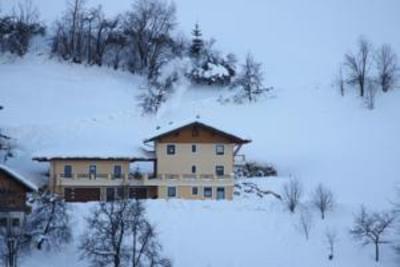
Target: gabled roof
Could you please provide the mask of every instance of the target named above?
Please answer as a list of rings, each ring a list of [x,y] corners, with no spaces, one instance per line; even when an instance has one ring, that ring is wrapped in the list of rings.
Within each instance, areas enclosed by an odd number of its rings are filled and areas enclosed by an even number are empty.
[[[196,120],[193,121],[180,123],[181,124],[171,124],[166,127],[157,129],[156,133],[151,137],[145,140],[144,142],[146,143],[158,140],[159,139],[174,132],[187,127],[196,126],[206,129],[207,129],[218,134],[222,136],[224,136],[232,141],[232,143],[243,144],[251,142],[251,140],[242,138],[227,131],[219,129],[215,127],[200,121]]]
[[[36,191],[38,190],[37,186],[30,181],[26,178],[16,172],[10,168],[4,165],[0,164],[0,171],[2,171],[9,175],[12,179],[13,178],[20,183],[32,191]]]

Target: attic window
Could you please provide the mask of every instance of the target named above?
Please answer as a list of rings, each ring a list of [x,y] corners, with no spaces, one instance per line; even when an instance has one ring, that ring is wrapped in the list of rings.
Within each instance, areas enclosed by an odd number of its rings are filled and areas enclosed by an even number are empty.
[[[192,137],[194,137],[199,136],[199,132],[197,127],[193,127],[192,130]]]

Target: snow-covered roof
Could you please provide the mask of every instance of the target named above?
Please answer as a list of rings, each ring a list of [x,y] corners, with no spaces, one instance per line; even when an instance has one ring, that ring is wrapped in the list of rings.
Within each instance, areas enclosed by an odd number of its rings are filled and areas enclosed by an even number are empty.
[[[37,186],[30,181],[25,177],[21,175],[7,166],[0,164],[0,171],[3,171],[13,178],[15,179],[30,189],[34,191],[36,191],[38,190]]]
[[[84,159],[97,160],[123,160],[132,161],[142,159],[147,159],[152,158],[152,155],[141,146],[134,146],[130,145],[122,148],[117,145],[114,146],[111,140],[110,143],[106,146],[99,145],[95,147],[89,146],[82,144],[79,146],[70,147],[66,148],[61,146],[57,148],[57,146],[47,150],[43,151],[36,152],[33,156],[33,160],[40,161],[48,161],[56,159],[79,159],[86,160]]]
[[[197,116],[195,119],[186,120],[174,123],[175,122],[170,122],[166,125],[162,127],[157,127],[157,128],[150,138],[146,139],[145,142],[150,142],[177,130],[183,128],[193,125],[197,125],[211,130],[216,132],[219,134],[226,136],[231,139],[238,143],[248,143],[252,140],[245,138],[239,137],[239,134],[235,134],[233,130],[215,126],[209,122],[204,120],[200,120]]]

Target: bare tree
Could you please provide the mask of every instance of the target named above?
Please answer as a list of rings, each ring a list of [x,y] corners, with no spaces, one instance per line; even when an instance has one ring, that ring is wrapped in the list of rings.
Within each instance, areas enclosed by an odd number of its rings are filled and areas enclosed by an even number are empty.
[[[264,87],[263,82],[262,63],[256,62],[251,54],[246,55],[246,60],[242,67],[242,69],[236,81],[234,82],[233,87],[238,87],[239,91],[236,97],[235,101],[239,103],[246,99],[250,102],[256,101],[261,95],[273,88],[268,88]]]
[[[315,190],[312,197],[312,204],[315,208],[319,210],[322,219],[325,219],[326,212],[329,211],[333,210],[335,204],[334,197],[332,191],[321,184],[319,184]]]
[[[344,96],[345,94],[345,82],[343,74],[343,69],[342,65],[339,69],[335,82],[334,82],[335,84],[338,88],[341,96]]]
[[[335,253],[335,248],[337,241],[337,232],[331,229],[327,229],[325,233],[326,240],[328,247],[329,253],[328,258],[329,260],[333,260]]]
[[[144,207],[138,199],[134,201],[125,199],[120,199],[113,201],[99,204],[94,211],[93,215],[87,219],[88,227],[81,239],[82,258],[87,258],[91,261],[91,266],[110,266],[118,267],[131,265],[132,267],[153,266],[168,267],[172,265],[168,259],[161,257],[161,246],[158,242],[156,233],[153,226],[146,220]]]
[[[375,248],[375,261],[378,262],[380,257],[380,245],[389,243],[389,241],[384,238],[387,230],[391,227],[395,220],[395,216],[394,213],[386,212],[380,212],[368,213],[365,207],[362,206],[359,213],[355,217],[354,225],[350,232],[354,239],[360,241],[364,245],[373,244]]]
[[[72,238],[68,209],[64,200],[60,197],[49,192],[45,191],[33,197],[30,201],[33,207],[32,210],[27,219],[29,235],[37,249],[41,250],[45,244],[47,249],[55,249],[60,248],[61,245],[70,242]]]
[[[395,85],[398,78],[398,73],[399,69],[398,68],[397,55],[393,50],[390,45],[386,44],[380,47],[377,51],[375,57],[377,72],[378,77],[377,78],[377,82],[382,90],[383,92],[387,92],[391,89],[393,89]]]
[[[158,70],[168,57],[171,48],[170,44],[172,40],[171,33],[176,25],[176,9],[174,4],[158,0],[135,0],[132,11],[128,13],[124,25],[125,29],[124,31],[130,39],[131,49],[131,70],[134,72],[145,72],[149,79],[154,78]]]
[[[285,184],[283,188],[282,199],[284,203],[289,210],[289,211],[293,213],[295,212],[296,208],[300,203],[301,198],[303,194],[303,187],[299,180],[294,178],[289,181],[289,182]]]
[[[304,233],[306,240],[309,240],[310,232],[312,228],[313,224],[313,217],[310,211],[307,207],[303,207],[300,212],[299,220],[298,225],[298,229],[302,232]]]
[[[25,223],[20,223],[19,225],[15,225],[11,222],[7,222],[4,226],[0,226],[0,263],[4,264],[1,266],[10,267],[17,267],[20,260],[21,256],[27,252],[29,247],[29,240],[26,235],[25,228]],[[1,218],[4,220],[8,220],[11,218]]]
[[[365,99],[367,107],[369,110],[373,110],[375,107],[375,102],[376,96],[378,89],[376,82],[373,80],[369,79],[367,80],[366,89],[366,99]]]
[[[368,77],[369,77],[370,68],[372,61],[372,46],[370,42],[365,38],[361,37],[358,42],[358,49],[357,54],[349,53],[345,55],[345,60],[344,65],[347,71],[347,81],[350,85],[357,86],[359,90],[361,97],[364,97],[365,89]]]
[[[0,127],[0,162],[5,162],[9,159],[7,158],[13,157],[14,153],[15,146],[16,146],[12,139],[9,135],[4,133],[4,129],[3,131]],[[2,110],[4,108],[1,106],[0,110]]]

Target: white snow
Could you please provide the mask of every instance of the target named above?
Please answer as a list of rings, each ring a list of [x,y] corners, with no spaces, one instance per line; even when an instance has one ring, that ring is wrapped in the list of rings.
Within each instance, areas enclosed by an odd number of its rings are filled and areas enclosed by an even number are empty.
[[[252,142],[241,149],[248,159],[271,163],[277,167],[280,178],[253,181],[270,190],[280,191],[287,177],[296,177],[304,183],[306,198],[320,181],[335,193],[339,206],[323,223],[314,212],[314,225],[309,242],[295,227],[299,219],[286,213],[278,201],[271,197],[260,199],[242,196],[231,202],[150,200],[146,202],[149,217],[156,225],[166,252],[178,266],[275,266],[280,267],[305,266],[309,267],[332,266],[348,267],[360,266],[397,266],[397,258],[390,246],[383,248],[382,263],[377,265],[373,262],[373,250],[369,247],[362,247],[349,238],[348,232],[353,220],[353,216],[361,203],[373,209],[389,209],[399,183],[400,127],[400,90],[377,95],[376,110],[368,111],[361,100],[349,91],[344,99],[330,86],[344,53],[351,49],[360,34],[364,34],[377,45],[388,42],[399,54],[400,40],[398,29],[400,21],[398,0],[372,1],[359,0],[297,1],[236,1],[220,0],[187,1],[177,0],[179,26],[188,34],[195,22],[199,21],[205,35],[218,38],[217,46],[225,52],[232,51],[243,57],[248,50],[265,65],[266,84],[276,87],[275,97],[250,105],[218,104],[217,97],[227,91],[214,88],[184,88],[165,105],[158,116],[142,116],[136,105],[136,96],[140,94],[142,79],[129,73],[109,69],[68,64],[34,54],[11,62],[8,58],[0,58],[0,104],[6,108],[0,112],[0,126],[5,127],[18,143],[17,157],[6,164],[40,185],[46,181],[46,164],[32,162],[30,157],[41,152],[72,154],[136,154],[136,146],[152,135],[156,126],[193,119],[199,114],[201,120],[243,137],[251,136]],[[84,217],[88,215],[92,204],[72,205],[75,242],[58,253],[40,252],[26,258],[22,266],[87,266],[87,262],[78,261],[77,239],[84,226]],[[64,1],[47,1],[35,0],[45,21],[50,22],[64,10]],[[328,261],[324,233],[327,228],[335,228],[339,235],[337,254],[333,262]],[[131,0],[112,1],[94,0],[90,4],[102,3],[107,13],[114,15],[127,9]]]

